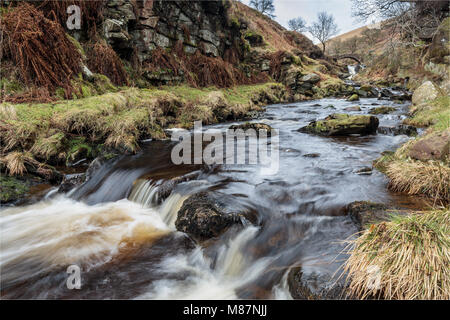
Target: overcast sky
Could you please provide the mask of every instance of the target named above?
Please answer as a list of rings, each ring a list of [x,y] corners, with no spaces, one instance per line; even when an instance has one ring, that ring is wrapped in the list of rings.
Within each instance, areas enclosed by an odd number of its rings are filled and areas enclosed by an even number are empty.
[[[339,35],[365,25],[360,23],[356,23],[351,15],[351,0],[274,0],[275,12],[276,17],[275,20],[282,25],[287,28],[287,22],[291,19],[299,16],[306,20],[309,25],[316,19],[318,12],[325,11],[332,14],[334,16],[339,28]],[[251,0],[242,0],[242,2],[248,5]]]

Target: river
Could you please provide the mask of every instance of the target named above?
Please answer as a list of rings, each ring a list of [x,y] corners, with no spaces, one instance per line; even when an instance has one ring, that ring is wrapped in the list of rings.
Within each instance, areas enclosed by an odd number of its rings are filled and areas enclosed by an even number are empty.
[[[140,153],[110,161],[101,167],[88,182],[67,194],[54,193],[34,204],[1,209],[0,215],[1,245],[0,253],[2,298],[86,299],[221,299],[256,298],[291,299],[287,284],[287,273],[293,266],[301,266],[304,274],[338,274],[346,255],[342,251],[346,244],[342,241],[353,238],[359,229],[343,211],[343,207],[352,201],[369,200],[399,206],[414,206],[413,199],[389,192],[386,187],[387,181],[383,174],[374,169],[371,175],[358,175],[357,170],[368,166],[386,150],[394,150],[409,138],[405,136],[378,135],[338,137],[320,137],[296,131],[311,120],[320,119],[334,112],[365,114],[377,104],[396,106],[397,111],[387,115],[379,115],[380,125],[395,125],[404,120],[408,105],[374,99],[362,99],[356,103],[338,99],[321,100],[268,106],[257,122],[263,122],[279,130],[280,152],[280,167],[277,174],[269,175],[263,167],[256,165],[224,165],[212,167],[197,165],[174,166],[169,159],[173,144],[169,141],[151,141],[144,144]],[[242,226],[232,227],[220,237],[198,245],[176,230],[174,224],[178,210],[189,195],[203,190],[214,192],[234,210],[247,213]],[[178,184],[166,199],[157,198],[158,185],[168,179],[195,172],[195,178]],[[69,290],[66,285],[67,269],[71,264],[81,267],[81,289]],[[360,105],[363,111],[342,111],[355,104]],[[230,123],[207,127],[226,131]]]

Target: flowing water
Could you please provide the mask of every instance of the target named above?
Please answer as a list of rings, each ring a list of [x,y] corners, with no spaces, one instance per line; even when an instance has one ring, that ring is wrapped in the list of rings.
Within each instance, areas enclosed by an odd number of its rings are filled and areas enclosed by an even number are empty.
[[[32,205],[1,209],[0,217],[1,243],[0,257],[2,298],[15,298],[180,299],[291,298],[287,286],[287,274],[291,267],[301,266],[305,274],[336,274],[345,259],[343,240],[353,237],[357,228],[341,208],[353,201],[368,200],[400,206],[414,205],[409,198],[391,193],[386,189],[386,178],[375,169],[371,175],[358,175],[357,170],[369,166],[384,150],[393,150],[409,138],[405,136],[372,135],[368,136],[322,137],[301,133],[296,130],[312,121],[356,104],[335,98],[323,100],[268,106],[266,112],[256,121],[266,123],[279,130],[280,152],[280,168],[277,174],[269,175],[264,167],[256,165],[224,165],[218,166],[186,165],[174,166],[169,158],[174,143],[167,141],[146,142],[139,154],[109,161],[98,170],[88,182],[67,194],[49,193],[47,197]],[[189,195],[204,190],[213,192],[235,212],[246,212],[242,226],[232,227],[220,237],[198,245],[181,232],[177,232],[174,225],[178,209]],[[69,290],[66,285],[67,269],[71,264],[81,267],[81,289]],[[397,113],[379,116],[381,125],[395,125],[403,119],[408,105],[396,105]],[[376,104],[395,105],[391,102],[372,99],[360,99],[361,111],[346,112],[353,114],[367,113]],[[188,175],[163,196],[161,192],[168,180]],[[225,131],[231,124],[220,124],[212,127]],[[315,157],[305,155],[316,153]]]

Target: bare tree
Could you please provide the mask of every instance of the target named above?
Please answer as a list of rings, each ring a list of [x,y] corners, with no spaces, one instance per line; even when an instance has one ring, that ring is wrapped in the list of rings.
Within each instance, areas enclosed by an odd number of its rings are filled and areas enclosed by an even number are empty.
[[[352,0],[352,15],[360,21],[366,21],[372,18],[383,18],[387,19],[395,17],[411,8],[411,1],[399,0]]]
[[[325,12],[320,12],[317,17],[317,21],[313,23],[313,25],[308,29],[311,34],[321,42],[323,49],[324,54],[326,47],[326,42],[331,38],[338,33],[338,27],[332,14],[329,15]]]
[[[441,19],[449,10],[448,0],[352,0],[352,15],[361,21],[366,21],[371,18],[377,17],[387,19],[397,17],[408,12],[408,11],[415,10],[420,15],[427,14],[431,11],[442,13]]]
[[[288,21],[288,25],[291,30],[298,32],[303,32],[307,31],[306,21],[302,18],[301,17],[297,17]]]
[[[273,2],[273,0],[251,0],[250,2],[250,6],[251,6],[263,14],[264,14],[268,16],[273,19],[274,17],[275,19],[274,11],[275,13],[275,8]]]

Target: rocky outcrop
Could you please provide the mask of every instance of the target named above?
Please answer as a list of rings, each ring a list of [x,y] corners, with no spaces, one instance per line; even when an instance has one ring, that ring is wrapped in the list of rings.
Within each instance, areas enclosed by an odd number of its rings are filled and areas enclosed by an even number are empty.
[[[378,117],[361,115],[354,116],[346,114],[333,114],[320,121],[314,121],[299,130],[301,132],[311,133],[326,136],[336,136],[354,134],[359,134],[363,135],[376,133],[379,123]]]
[[[184,202],[177,215],[177,219],[175,223],[176,229],[189,235],[194,239],[198,241],[203,241],[212,238],[217,237],[227,230],[231,225],[238,224],[241,222],[239,215],[233,212],[228,212],[225,205],[221,202],[219,198],[210,193],[203,192],[191,196],[186,200]]]
[[[354,94],[348,98],[347,101],[351,101],[349,102],[355,101],[359,101],[359,97],[358,94]]]
[[[130,58],[135,48],[140,61],[144,61],[151,56],[151,51],[157,47],[166,48],[173,48],[177,41],[182,40],[184,52],[194,53],[200,48],[206,55],[215,56],[223,56],[227,48],[231,48],[233,44],[233,34],[236,30],[227,26],[225,1],[167,1],[145,0],[140,1],[120,0],[108,0],[104,14],[103,32],[106,38],[113,48],[124,58]]]
[[[418,160],[424,161],[431,160],[442,160],[449,159],[450,151],[450,129],[447,129],[446,131],[438,133],[430,134],[421,139],[416,142],[410,147],[408,155],[412,158]]]

